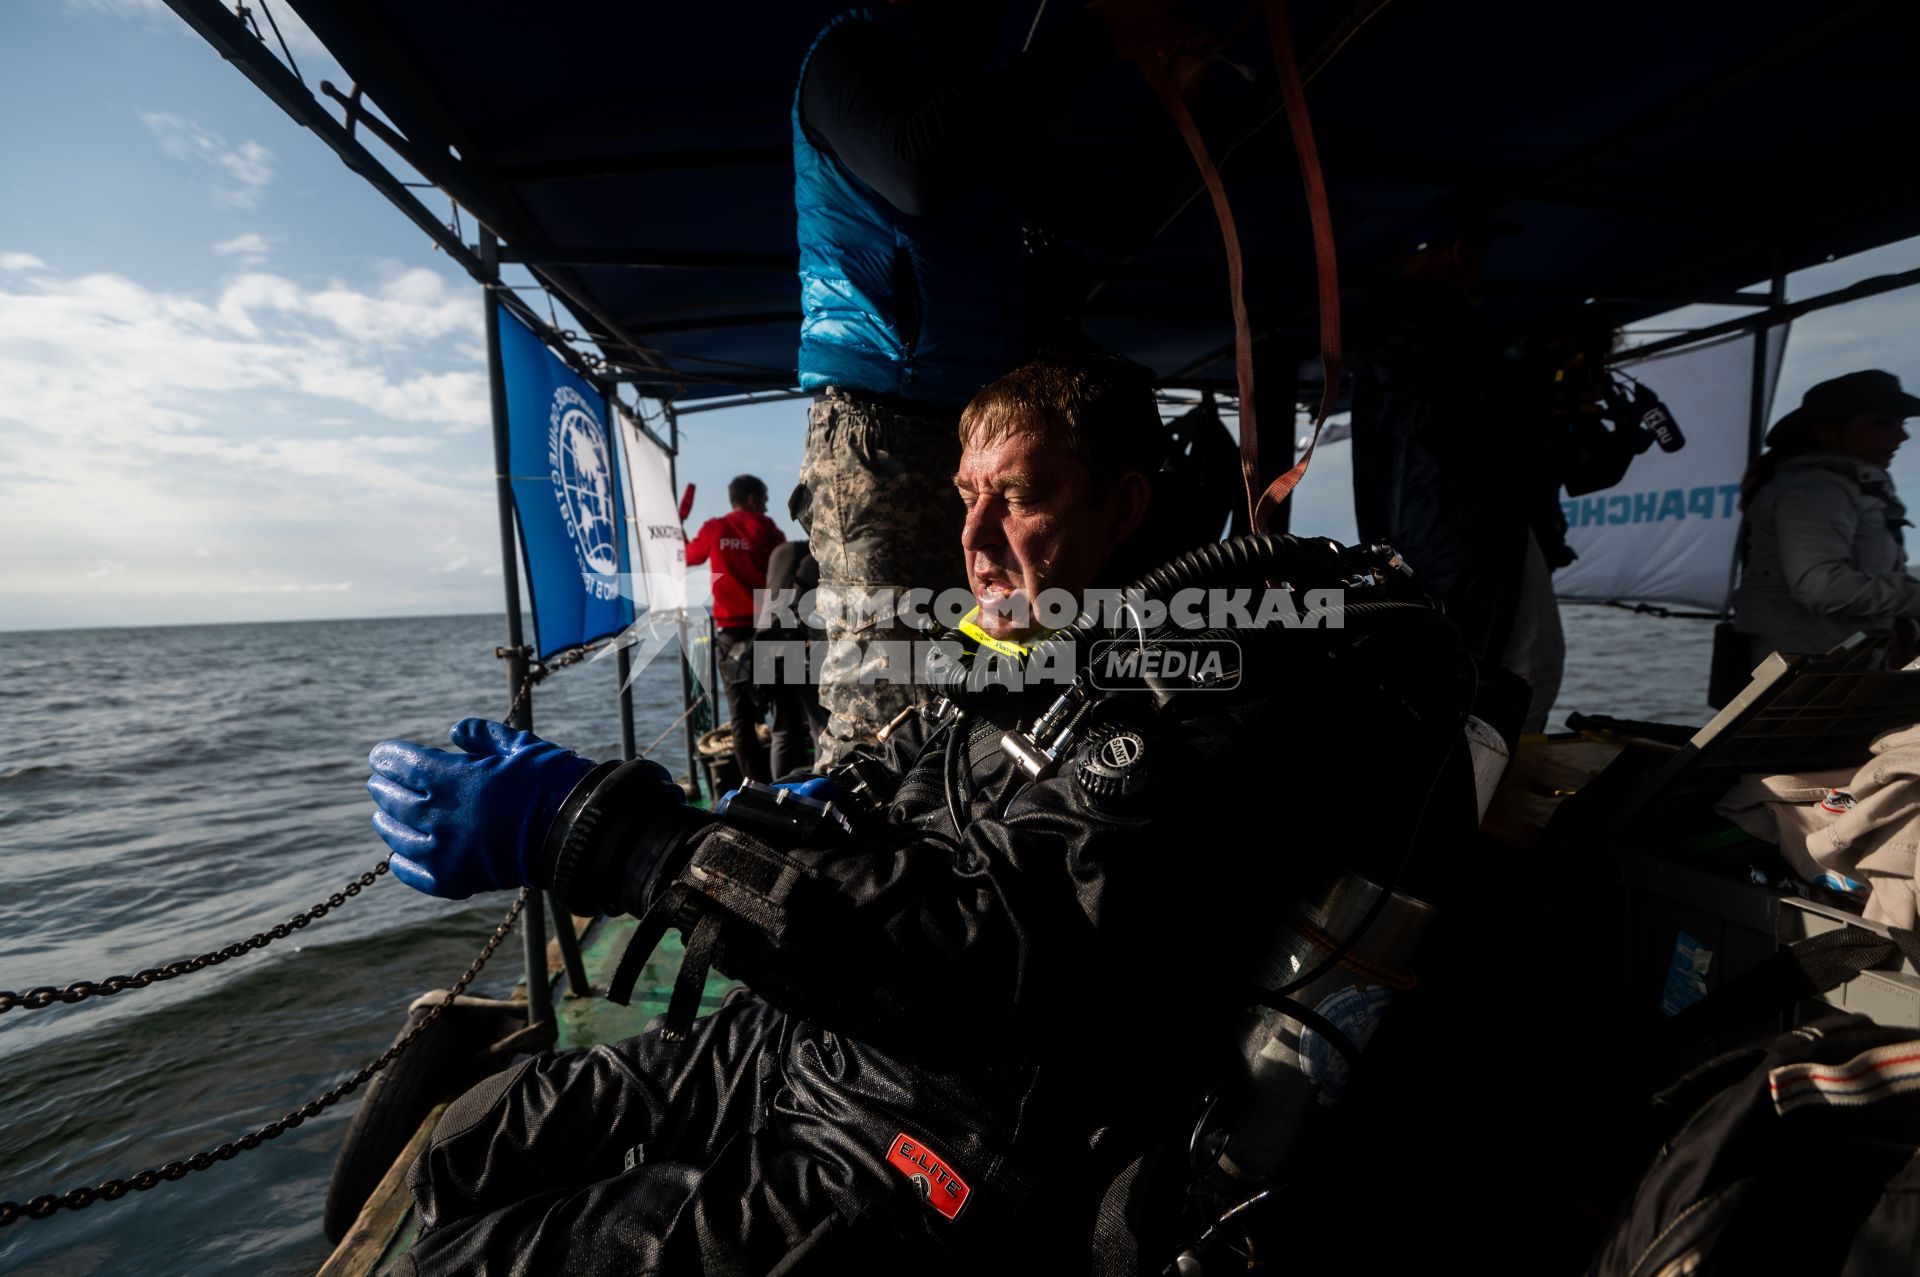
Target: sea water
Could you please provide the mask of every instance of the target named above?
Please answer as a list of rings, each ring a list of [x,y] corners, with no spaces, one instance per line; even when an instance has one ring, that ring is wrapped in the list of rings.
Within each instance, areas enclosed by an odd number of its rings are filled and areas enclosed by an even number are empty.
[[[0,990],[104,979],[238,942],[323,899],[383,859],[363,787],[368,746],[388,736],[438,742],[457,717],[501,715],[507,699],[499,617],[456,617],[0,634]],[[19,1200],[153,1167],[253,1131],[336,1085],[391,1042],[414,995],[454,981],[512,901],[506,892],[455,903],[426,898],[385,877],[334,914],[264,949],[207,971],[76,1005],[0,1013],[0,1200]],[[349,1100],[254,1151],[138,1195],[0,1229],[0,1271],[20,1277],[312,1274],[328,1255],[319,1220],[331,1166],[355,1101]],[[1569,668],[1554,723],[1572,709],[1689,723],[1704,722],[1709,625],[1568,607]],[[536,730],[592,757],[617,757],[619,733],[611,660],[563,669],[536,691]],[[678,666],[663,658],[638,675],[635,705],[643,747],[681,713]],[[522,969],[517,934],[486,969],[472,991],[500,997]],[[656,755],[682,773],[686,751],[674,730]]]
[[[449,724],[468,714],[500,717],[508,700],[499,617],[465,617],[0,634],[6,712],[0,726],[0,988],[14,990],[131,972],[240,941],[325,898],[383,859],[364,786],[369,745],[388,736],[442,743]],[[306,930],[214,969],[82,1004],[0,1014],[0,1199],[18,1201],[179,1159],[262,1126],[339,1083],[393,1040],[414,995],[455,981],[512,901],[509,892],[449,903],[408,891],[388,876]],[[12,1274],[311,1274],[329,1253],[319,1225],[331,1164],[354,1103],[348,1101],[239,1158],[126,1198],[0,1229],[0,1271]],[[592,757],[619,755],[614,663],[604,660],[562,670],[535,692],[537,729]],[[639,675],[635,703],[644,745],[680,713],[678,669],[664,660]],[[523,969],[517,933],[482,974],[473,991],[504,996]],[[678,732],[660,750],[677,773],[686,769]]]

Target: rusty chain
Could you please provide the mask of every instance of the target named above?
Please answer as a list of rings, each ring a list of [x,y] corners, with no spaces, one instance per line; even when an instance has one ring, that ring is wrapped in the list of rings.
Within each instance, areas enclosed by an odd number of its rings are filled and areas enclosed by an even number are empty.
[[[548,671],[538,660],[529,659],[526,673],[499,722],[510,725],[522,704],[530,694],[534,686],[545,678]],[[510,649],[501,647],[495,649],[496,659],[505,659],[512,655],[530,653],[532,648]]]
[[[516,714],[535,686],[555,671],[579,663],[606,647],[608,643],[582,645],[566,650],[549,661],[540,660],[532,655],[534,649],[524,645],[518,648],[500,647],[495,648],[496,659],[522,658],[527,661],[527,672],[511,700],[505,713],[499,721],[510,726]]]
[[[171,1182],[251,1150],[314,1117],[363,1085],[400,1055],[457,1000],[507,936],[529,900],[530,889],[523,887],[511,908],[459,980],[427,1014],[398,1038],[387,1050],[340,1085],[261,1128],[211,1149],[124,1177],[109,1178],[96,1185],[84,1185],[62,1193],[41,1194],[26,1202],[0,1201],[0,1228],[22,1219],[45,1219],[62,1210],[80,1210],[99,1200],[114,1201],[130,1192],[143,1192],[164,1181]]]
[[[141,969],[131,975],[115,975],[99,981],[79,980],[64,985],[35,986],[22,993],[0,989],[0,1014],[16,1009],[37,1010],[57,1004],[75,1004],[92,997],[108,997],[129,989],[144,989],[155,983],[214,967],[262,948],[319,920],[389,872],[389,856],[322,902],[248,939],[187,959]],[[581,647],[566,651],[549,664],[533,662],[510,702],[502,721],[509,721],[536,685],[554,670],[582,661],[597,648]],[[496,648],[496,656],[508,656],[510,649]]]
[[[31,988],[22,993],[0,990],[0,1014],[13,1009],[35,1010],[58,1004],[74,1004],[91,997],[108,997],[128,989],[138,989],[215,966],[257,950],[319,920],[389,872],[389,861],[385,859],[316,905],[243,941],[190,958],[142,969],[132,975],[115,975],[99,981],[79,980],[62,987],[49,985]]]
[[[254,1149],[336,1104],[390,1065],[454,1004],[509,934],[530,898],[531,889],[525,887],[468,968],[437,1004],[381,1054],[341,1084],[261,1128],[208,1150],[124,1177],[114,1177],[59,1193],[41,1194],[23,1203],[0,1199],[0,1229],[23,1219],[45,1219],[63,1210],[80,1210],[100,1200],[115,1201],[131,1192],[143,1192],[162,1182],[173,1182]],[[0,1013],[14,1008],[39,1009],[57,1003],[76,1003],[95,996],[108,996],[214,966],[258,949],[325,916],[390,871],[390,856],[315,906],[247,940],[192,958],[101,981],[75,981],[64,988],[43,985],[21,994],[0,990]],[[549,665],[536,665],[521,682],[502,721],[510,720],[534,686],[552,670],[576,663],[594,649],[568,651]]]

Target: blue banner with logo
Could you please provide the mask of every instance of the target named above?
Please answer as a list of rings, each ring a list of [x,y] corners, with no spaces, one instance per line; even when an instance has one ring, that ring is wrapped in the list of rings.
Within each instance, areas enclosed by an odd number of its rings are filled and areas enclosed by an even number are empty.
[[[633,604],[620,590],[623,568],[621,491],[605,396],[576,374],[505,307],[499,311],[499,351],[509,423],[509,469],[533,611],[536,648],[540,659],[620,632],[633,621]]]

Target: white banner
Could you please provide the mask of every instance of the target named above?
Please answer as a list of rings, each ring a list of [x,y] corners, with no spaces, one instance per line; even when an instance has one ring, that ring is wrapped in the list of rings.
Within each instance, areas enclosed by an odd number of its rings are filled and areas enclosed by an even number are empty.
[[[678,515],[678,499],[673,487],[672,460],[668,452],[644,433],[637,422],[623,410],[617,413],[621,438],[626,450],[630,505],[629,524],[637,602],[644,603],[650,612],[677,611],[686,608],[686,534]]]
[[[1660,603],[1720,612],[1727,606],[1739,525],[1738,486],[1748,464],[1749,406],[1755,341],[1742,333],[1722,340],[1617,365],[1660,395],[1686,437],[1685,448],[1671,454],[1654,447],[1635,459],[1618,486],[1576,498],[1560,495],[1570,542],[1579,559],[1553,574],[1554,591],[1560,600],[1599,602],[1616,600]],[[1771,404],[1787,333],[1782,325],[1770,331],[1762,418],[1771,422]]]

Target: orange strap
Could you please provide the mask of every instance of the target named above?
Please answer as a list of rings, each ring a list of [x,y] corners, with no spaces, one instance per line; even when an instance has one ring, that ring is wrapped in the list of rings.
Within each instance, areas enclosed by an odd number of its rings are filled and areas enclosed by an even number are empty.
[[[1298,463],[1256,496],[1259,473],[1259,433],[1255,410],[1252,335],[1244,298],[1243,260],[1237,228],[1222,180],[1191,115],[1158,58],[1148,55],[1138,60],[1143,75],[1182,135],[1209,194],[1223,240],[1235,334],[1235,360],[1239,399],[1239,427],[1242,475],[1252,530],[1264,531],[1277,507],[1304,477],[1325,418],[1339,393],[1339,295],[1330,212],[1282,0],[1267,0],[1267,13],[1283,98],[1302,172],[1314,237],[1320,308],[1321,352],[1325,384],[1312,442]]]
[[[1267,487],[1253,513],[1252,527],[1263,532],[1275,508],[1287,498],[1305,475],[1325,421],[1338,397],[1341,371],[1341,338],[1336,254],[1326,189],[1282,0],[1267,0],[1269,27],[1286,110],[1303,181],[1313,234],[1319,302],[1323,391],[1308,448],[1296,464]]]
[[[1251,331],[1244,298],[1242,256],[1236,224],[1222,181],[1197,126],[1163,64],[1152,53],[1140,58],[1138,64],[1148,83],[1176,125],[1193,158],[1209,194],[1223,240],[1235,334],[1235,355],[1239,400],[1239,426],[1242,478],[1250,516],[1257,509],[1256,486],[1259,477],[1258,434],[1254,404],[1254,382]]]

